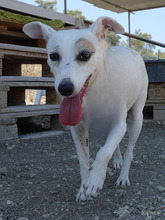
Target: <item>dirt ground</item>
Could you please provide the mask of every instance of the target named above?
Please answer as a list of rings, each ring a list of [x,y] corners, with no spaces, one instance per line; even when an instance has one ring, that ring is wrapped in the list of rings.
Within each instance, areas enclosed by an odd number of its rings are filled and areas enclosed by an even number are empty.
[[[98,197],[87,203],[77,204],[75,201],[75,196],[79,188],[80,184],[79,166],[74,145],[71,137],[70,132],[65,132],[60,135],[55,135],[50,137],[25,140],[21,139],[8,142],[4,142],[0,144],[0,220],[53,220],[114,220],[118,219],[131,220],[135,219],[140,220],[165,220],[165,123],[145,122],[134,152],[134,159],[131,166],[130,173],[130,177],[131,187],[116,187],[115,182],[119,174],[118,170],[113,169],[111,160],[108,167],[107,175],[103,189]],[[91,160],[95,158],[96,153],[103,143],[105,139],[104,134],[100,137],[93,137],[90,142],[90,152]],[[126,145],[127,136],[121,143],[123,152]]]

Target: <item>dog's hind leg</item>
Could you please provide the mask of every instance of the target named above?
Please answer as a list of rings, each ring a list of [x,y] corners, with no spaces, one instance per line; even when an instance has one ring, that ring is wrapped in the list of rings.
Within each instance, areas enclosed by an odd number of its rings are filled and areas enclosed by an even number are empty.
[[[83,187],[89,177],[89,170],[90,166],[89,159],[89,148],[88,131],[88,127],[84,120],[82,119],[80,123],[77,126],[71,127],[71,131],[72,135],[76,148],[78,156],[80,167],[81,182],[81,186],[78,195],[77,193],[76,201],[79,202],[87,200],[83,192],[84,191],[84,187]]]
[[[129,176],[129,171],[130,167],[133,157],[133,150],[136,142],[138,138],[142,127],[143,119],[143,113],[142,113],[146,97],[145,91],[143,91],[143,92],[128,113],[127,120],[128,141],[128,146],[124,155],[124,158],[120,175],[116,183],[116,185],[130,185]]]
[[[122,163],[123,161],[122,156],[120,150],[120,146],[118,145],[114,153],[113,158],[113,165],[115,169],[120,169],[122,167]]]

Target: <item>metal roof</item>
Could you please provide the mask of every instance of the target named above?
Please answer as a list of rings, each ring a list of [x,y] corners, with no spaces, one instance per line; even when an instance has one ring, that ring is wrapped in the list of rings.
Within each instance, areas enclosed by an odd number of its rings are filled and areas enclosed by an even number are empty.
[[[97,7],[102,8],[104,9],[113,11],[118,13],[132,11],[137,11],[141,10],[150,9],[156,8],[165,7],[165,0],[82,0],[88,2],[96,6]]]

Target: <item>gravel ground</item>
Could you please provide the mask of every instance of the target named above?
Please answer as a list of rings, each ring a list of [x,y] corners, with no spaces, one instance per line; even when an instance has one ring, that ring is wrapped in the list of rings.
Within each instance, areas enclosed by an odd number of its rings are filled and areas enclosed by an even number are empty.
[[[113,169],[111,160],[108,167],[107,175],[103,189],[98,197],[87,203],[77,204],[75,201],[75,196],[80,185],[79,166],[74,145],[70,133],[66,132],[60,135],[44,138],[24,140],[20,139],[0,144],[0,220],[52,220],[110,220],[114,220],[118,219],[131,220],[135,219],[140,220],[150,220],[152,219],[165,220],[165,126],[163,123],[145,122],[141,134],[134,151],[134,159],[131,166],[130,175],[131,187],[116,187],[115,182],[119,174],[118,170]],[[104,141],[104,135],[101,137],[93,137],[90,142],[91,148],[91,160],[95,158],[96,153],[102,145]],[[122,140],[122,149],[125,149],[127,137]]]

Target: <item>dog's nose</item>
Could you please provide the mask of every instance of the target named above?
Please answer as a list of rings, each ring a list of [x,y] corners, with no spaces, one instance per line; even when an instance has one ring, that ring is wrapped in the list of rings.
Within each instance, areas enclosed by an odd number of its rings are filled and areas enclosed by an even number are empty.
[[[62,96],[68,96],[72,95],[74,91],[74,86],[73,84],[70,80],[66,79],[65,79],[59,84],[58,89],[58,90]]]

